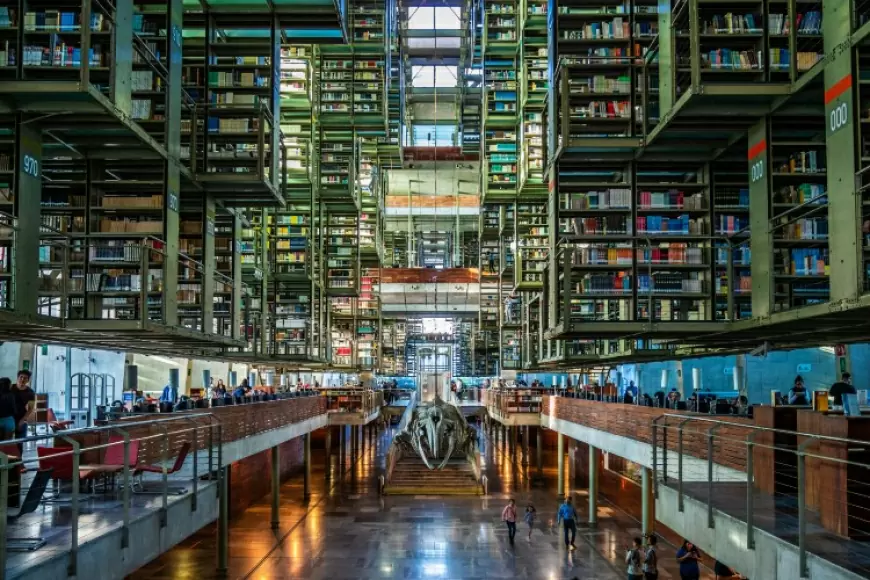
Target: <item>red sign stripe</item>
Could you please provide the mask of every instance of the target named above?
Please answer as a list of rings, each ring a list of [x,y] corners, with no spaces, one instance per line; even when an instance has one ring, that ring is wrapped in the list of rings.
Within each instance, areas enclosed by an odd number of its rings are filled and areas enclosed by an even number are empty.
[[[749,149],[748,158],[750,161],[766,150],[767,144],[765,139],[763,139]]]
[[[843,94],[845,92],[852,87],[852,75],[848,74],[838,81],[835,84],[825,91],[824,100],[826,105]]]

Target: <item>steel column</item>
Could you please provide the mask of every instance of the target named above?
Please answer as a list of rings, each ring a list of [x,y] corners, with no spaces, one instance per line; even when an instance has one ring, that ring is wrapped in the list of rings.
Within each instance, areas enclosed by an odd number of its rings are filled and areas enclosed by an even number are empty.
[[[182,91],[182,41],[183,11],[182,0],[169,0],[167,4],[167,54],[166,65],[169,79],[166,90],[165,107],[165,124],[166,130],[165,145],[168,156],[165,165],[165,183],[164,230],[163,234],[165,255],[162,285],[163,297],[163,323],[170,325],[178,325],[177,292],[179,272],[179,264],[178,260],[179,246],[181,179],[180,173],[181,153]]]
[[[217,569],[219,573],[225,574],[228,569],[228,550],[229,528],[229,506],[228,499],[229,487],[228,483],[229,473],[229,466],[221,466],[220,471],[219,480],[218,484],[219,488],[219,508],[218,527],[217,550]]]
[[[769,121],[766,116],[749,129],[749,147],[748,162],[749,172],[750,214],[749,219],[751,235],[750,248],[752,257],[750,270],[752,281],[752,317],[765,317],[771,314],[773,299],[773,242],[770,230],[770,196],[771,188],[769,160],[770,141],[769,136]]]
[[[304,455],[304,469],[303,474],[304,478],[303,485],[303,497],[306,501],[310,496],[311,466],[311,433],[307,433],[303,435]]]
[[[855,51],[851,47],[852,1],[829,1],[822,4],[822,24],[826,61],[824,70],[828,205],[830,265],[830,302],[856,299],[863,293],[862,252],[862,219],[861,196],[855,194],[857,162],[856,156],[860,155],[861,145],[857,142],[856,117],[859,113],[852,74]],[[840,51],[845,44],[850,48]]]
[[[564,435],[560,432],[557,437],[558,476],[558,494],[560,498],[564,496],[565,481],[564,478]]]
[[[20,117],[16,125],[17,148],[17,191],[15,195],[15,214],[17,218],[17,229],[14,233],[14,247],[12,297],[12,307],[19,315],[35,316],[37,312],[39,271],[39,246],[40,242],[43,152],[42,147],[42,131],[33,123],[24,123]],[[68,276],[69,272],[64,272],[63,276]]]
[[[599,449],[589,444],[588,472],[589,472],[588,492],[589,506],[588,522],[591,526],[597,524],[597,505],[598,483],[599,461]]]
[[[202,303],[202,332],[209,333],[214,333],[214,304],[216,264],[215,255],[215,226],[216,212],[214,198],[205,194],[203,202],[203,212],[205,219],[203,230],[203,247],[202,251],[203,273],[201,305]]]
[[[275,530],[279,529],[280,521],[280,489],[281,485],[280,476],[280,447],[276,445],[271,448],[271,528]]]
[[[652,489],[652,470],[646,467],[642,467],[642,533],[645,537],[653,532],[653,511],[654,501]]]

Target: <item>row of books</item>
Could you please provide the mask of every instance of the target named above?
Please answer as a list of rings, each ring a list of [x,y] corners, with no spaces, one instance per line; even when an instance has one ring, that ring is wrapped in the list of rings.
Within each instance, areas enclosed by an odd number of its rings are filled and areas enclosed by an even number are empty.
[[[664,192],[660,192],[642,191],[638,192],[639,202],[640,209],[655,209],[660,208],[694,210],[701,210],[706,209],[706,196],[700,193],[687,195],[682,191],[672,189]]]
[[[827,217],[818,217],[814,218],[803,218],[787,225],[781,230],[783,239],[788,240],[823,240],[827,239],[829,234]]]
[[[632,234],[630,218],[623,216],[607,216],[605,217],[597,217],[577,218],[571,221],[574,235],[623,235]]]
[[[770,48],[770,60],[771,66],[774,71],[785,71],[789,69],[790,65],[790,57],[791,53],[789,49]],[[802,71],[810,69],[823,58],[823,54],[817,52],[799,51],[796,58],[797,70]]]
[[[586,274],[574,285],[578,292],[583,294],[606,293],[629,293],[632,289],[632,277],[629,272],[621,272],[610,274]]]
[[[792,249],[784,258],[789,261],[785,264],[787,274],[798,276],[825,276],[829,275],[830,254],[828,250],[823,248],[813,248],[809,249]]]
[[[760,32],[762,30],[757,25],[754,14],[738,14],[728,13],[724,15],[713,15],[710,20],[703,22],[702,33],[707,34],[727,34]]]
[[[645,216],[636,218],[636,228],[638,233],[643,234],[665,234],[688,235],[702,235],[707,233],[708,229],[708,220],[705,218],[691,218],[687,215],[681,215],[679,216]]]
[[[158,220],[152,220],[142,219],[138,220],[130,219],[101,219],[98,224],[99,231],[103,233],[133,233],[154,234],[163,235],[163,222]]]
[[[681,293],[701,293],[705,292],[705,280],[701,279],[701,274],[697,272],[681,273],[662,273],[660,272],[651,277],[645,274],[638,273],[638,292],[672,293],[676,294]]]
[[[690,301],[671,298],[653,299],[652,319],[659,321],[701,321],[709,319],[707,302],[703,300],[696,300]],[[637,312],[637,318],[641,320],[648,320],[650,316],[649,300],[639,298]]]
[[[631,189],[627,188],[613,188],[599,191],[591,191],[583,193],[569,193],[560,195],[561,203],[561,209],[566,210],[601,209],[631,209],[632,195]]]
[[[744,295],[750,293],[752,289],[752,280],[750,276],[739,275],[741,276],[735,276],[735,284],[733,285],[736,294],[742,294]],[[721,275],[716,277],[714,281],[716,294],[726,294],[730,291],[732,287],[726,275]]]
[[[749,226],[749,219],[745,216],[723,215],[717,215],[715,225],[717,234],[730,234],[742,231]]]
[[[661,244],[657,247],[637,249],[637,260],[639,264],[652,264],[701,265],[705,264],[705,259],[706,249],[698,247],[690,247],[686,244],[679,244],[671,243],[669,244]]]
[[[800,204],[809,203],[813,205],[819,205],[827,203],[825,184],[812,184],[804,183],[796,186],[792,185],[785,186],[777,189],[774,195],[774,203],[791,204]]]
[[[580,106],[572,107],[570,111],[571,116],[577,118],[629,118],[631,114],[632,108],[630,101],[592,101],[584,106]]]
[[[715,190],[713,196],[715,207],[744,208],[749,208],[749,188],[742,188],[736,191],[727,191]]]
[[[38,45],[25,45],[22,52],[23,66],[44,67],[62,67],[77,68],[81,66],[82,58],[81,48],[61,42],[61,43],[52,42],[50,46]],[[87,63],[92,67],[100,67],[107,66],[108,62],[101,45],[97,44],[92,46],[88,51]],[[10,54],[7,53],[7,60]]]
[[[703,68],[735,70],[757,70],[761,61],[761,55],[760,51],[743,50],[734,50],[727,48],[721,48],[708,51],[701,54]],[[688,66],[690,63],[687,56],[680,62],[684,66]]]
[[[258,74],[258,71],[250,72],[237,71],[223,72],[212,71],[208,73],[208,84],[210,88],[221,87],[244,87],[248,88],[263,87],[269,87],[270,81],[270,76]]]
[[[751,250],[747,245],[733,248],[732,254],[735,265],[749,266],[751,262]],[[716,247],[716,265],[727,266],[729,262],[728,249],[721,247]]]
[[[617,17],[610,21],[594,22],[587,23],[583,28],[564,30],[562,32],[562,38],[569,40],[592,39],[623,39],[629,37],[631,29],[629,23],[620,17]]]
[[[634,250],[631,244],[617,244],[612,246],[602,245],[592,245],[588,247],[573,247],[572,260],[572,265],[622,265],[631,266],[633,263]]]
[[[792,174],[799,173],[820,173],[825,171],[824,161],[826,156],[819,154],[818,150],[811,150],[788,154],[788,159],[782,162],[775,162],[777,168],[775,172]]]
[[[79,31],[82,26],[81,12],[61,12],[57,10],[47,10],[43,12],[26,12],[24,18],[24,31],[51,31],[72,32]],[[94,12],[90,14],[90,31],[108,31],[110,23],[102,13]],[[10,14],[7,10],[7,20]]]
[[[631,77],[628,75],[623,75],[616,77],[611,77],[599,74],[586,77],[576,78],[569,79],[569,91],[585,94],[590,93],[616,93],[629,94],[631,90]]]

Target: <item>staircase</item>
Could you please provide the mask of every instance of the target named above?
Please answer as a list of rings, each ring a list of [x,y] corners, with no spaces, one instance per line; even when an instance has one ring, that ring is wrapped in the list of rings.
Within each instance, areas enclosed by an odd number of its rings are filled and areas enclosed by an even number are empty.
[[[442,470],[427,468],[418,456],[404,457],[397,462],[393,471],[389,482],[385,486],[384,493],[388,495],[481,495],[483,491],[467,459],[451,459]]]

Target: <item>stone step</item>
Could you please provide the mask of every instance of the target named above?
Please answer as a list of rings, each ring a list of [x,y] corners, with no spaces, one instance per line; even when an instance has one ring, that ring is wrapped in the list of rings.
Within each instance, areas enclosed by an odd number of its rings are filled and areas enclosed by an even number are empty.
[[[446,495],[450,496],[457,495],[482,495],[482,489],[479,485],[453,486],[428,486],[422,487],[418,485],[401,485],[389,484],[383,492],[387,495]]]

